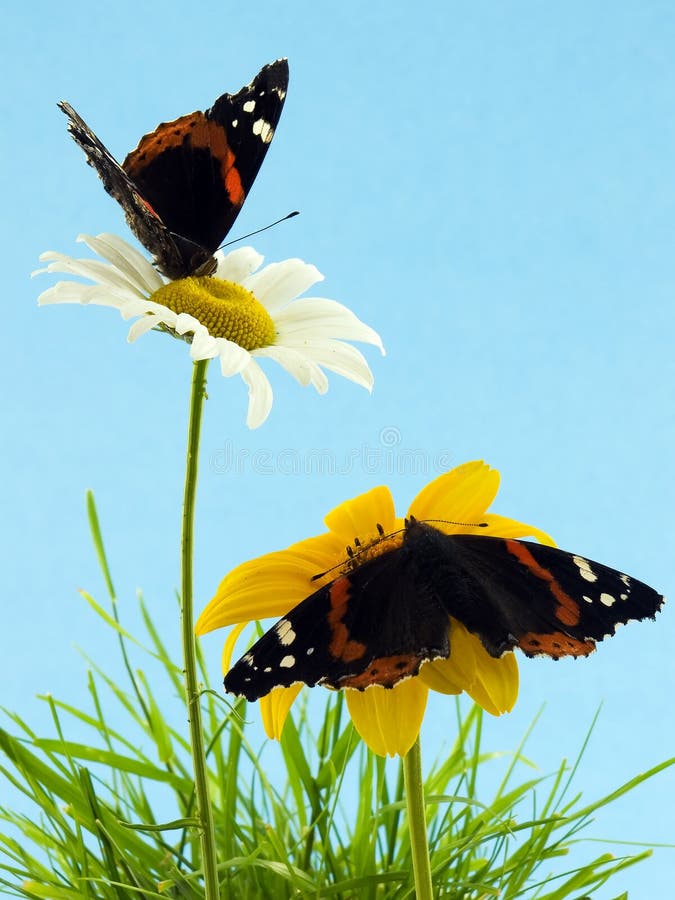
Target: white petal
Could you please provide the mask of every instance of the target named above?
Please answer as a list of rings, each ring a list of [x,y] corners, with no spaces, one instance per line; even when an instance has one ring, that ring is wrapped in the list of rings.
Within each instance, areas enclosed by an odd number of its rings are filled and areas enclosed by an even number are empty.
[[[38,300],[38,305],[46,305],[64,303],[69,303],[86,304],[90,302],[92,295],[95,295],[97,291],[97,286],[68,281],[61,281],[56,284],[39,295]]]
[[[159,324],[158,318],[150,314],[139,319],[131,325],[128,333],[127,342],[132,343],[144,334],[151,330]]]
[[[190,348],[190,357],[194,360],[211,359],[218,355],[218,348],[217,339],[209,334],[208,330],[193,316],[187,313],[180,313],[176,317],[173,327],[177,334],[184,335],[191,332],[193,336]]]
[[[272,312],[284,306],[324,277],[315,266],[306,263],[299,259],[290,259],[277,263],[273,263],[243,281],[243,286],[250,290],[268,311]]]
[[[249,404],[247,418],[247,424],[249,428],[254,429],[260,426],[267,418],[272,407],[273,397],[271,386],[260,366],[251,358],[248,365],[242,370],[241,375],[249,390]]]
[[[58,272],[86,278],[103,286],[107,286],[125,294],[131,298],[140,297],[146,297],[147,293],[139,285],[128,280],[125,275],[113,266],[100,260],[84,259],[76,259],[56,253],[48,252],[40,256],[40,260],[51,260],[45,271],[51,273]]]
[[[189,332],[195,332],[201,329],[202,330],[207,331],[195,317],[188,313],[181,313],[177,315],[174,328],[178,334],[183,335]]]
[[[220,251],[214,254],[218,265],[214,276],[222,279],[240,283],[263,264],[264,257],[251,247],[241,247],[225,255]]]
[[[149,314],[153,316],[156,320],[157,324],[162,323],[174,328],[177,318],[176,313],[164,306],[147,300],[135,300],[126,302],[125,304],[118,307],[120,313],[125,320],[139,316],[143,317]],[[106,305],[106,300],[110,299],[110,291],[93,301],[100,305]]]
[[[136,296],[132,297],[122,291],[108,287],[103,287],[100,285],[91,285],[89,291],[82,301],[85,305],[94,305],[117,309],[124,317],[129,318],[130,314],[125,314],[125,310],[136,308],[136,305],[147,305],[147,301]]]
[[[136,284],[149,295],[153,293],[164,285],[165,281],[145,257],[138,251],[118,236],[108,233],[102,233],[94,237],[82,234],[78,236],[77,240],[86,244],[95,252],[122,271],[130,281]]]
[[[45,274],[49,274],[49,266],[40,268],[34,270],[30,272],[30,277],[31,279],[39,275]],[[39,260],[44,260],[45,255],[44,253],[39,256]],[[53,251],[47,251],[48,254]]]
[[[375,345],[385,354],[380,335],[360,320],[350,309],[336,301],[323,298],[301,298],[291,303],[275,315],[274,320],[281,344],[286,336],[305,337],[310,339],[331,338],[346,340],[354,340]]]
[[[304,342],[302,347],[295,347],[318,364],[364,387],[370,391],[374,382],[374,378],[365,358],[358,349],[349,344],[332,340]]]
[[[225,378],[241,372],[247,366],[250,359],[249,352],[235,343],[223,338],[216,338],[221,369],[221,373]]]
[[[303,354],[294,349],[284,347],[277,345],[257,349],[251,352],[253,356],[271,358],[280,365],[290,374],[303,386],[308,386],[311,382],[311,368],[310,363]]]
[[[318,365],[311,360],[301,351],[279,345],[273,345],[253,351],[253,355],[271,358],[280,365],[303,386],[313,385],[319,394],[324,394],[328,388],[328,379]]]
[[[201,326],[197,329],[195,329],[192,342],[190,348],[190,355],[193,360],[199,360],[215,358],[219,353],[219,351],[217,339],[209,334],[206,328]]]

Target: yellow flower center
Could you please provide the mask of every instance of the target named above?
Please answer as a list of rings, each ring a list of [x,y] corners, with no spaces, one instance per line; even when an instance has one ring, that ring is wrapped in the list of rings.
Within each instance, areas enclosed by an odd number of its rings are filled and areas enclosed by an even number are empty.
[[[208,276],[200,276],[182,279],[168,283],[154,293],[151,298],[155,302],[162,304],[177,313],[189,313],[208,329],[210,335],[227,339],[249,351],[273,344],[275,339],[275,327],[271,316],[254,295],[239,284]]]
[[[340,570],[341,574],[346,574],[377,557],[400,547],[403,542],[403,531],[390,534],[382,534],[363,541],[356,538],[353,544],[347,550],[348,559],[343,564]]]

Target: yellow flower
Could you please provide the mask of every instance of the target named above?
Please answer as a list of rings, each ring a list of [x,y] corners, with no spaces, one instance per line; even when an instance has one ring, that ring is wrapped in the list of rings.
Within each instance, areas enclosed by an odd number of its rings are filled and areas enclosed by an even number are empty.
[[[397,517],[389,489],[382,486],[342,503],[324,518],[329,532],[299,542],[286,549],[242,564],[227,575],[196,623],[197,635],[225,626],[236,625],[225,642],[222,671],[228,672],[235,643],[251,620],[284,616],[302,600],[353,567],[400,544],[404,520]],[[378,755],[406,755],[420,731],[429,689],[446,694],[467,693],[488,712],[497,716],[512,709],[518,693],[518,668],[513,652],[496,659],[489,655],[479,639],[455,619],[449,618],[451,657],[423,663],[417,675],[398,682],[391,690],[374,684],[365,690],[346,689],[346,700],[353,723],[365,743]],[[433,521],[433,527],[448,534],[487,532],[480,525],[486,522],[489,535],[508,538],[532,537],[551,546],[551,537],[534,527],[487,511],[499,488],[499,473],[481,461],[465,463],[435,479],[418,494],[407,513],[417,521]],[[295,683],[289,687],[277,687],[261,699],[261,712],[267,736],[279,739],[289,708],[303,685]],[[348,560],[345,547],[359,547],[358,560]]]

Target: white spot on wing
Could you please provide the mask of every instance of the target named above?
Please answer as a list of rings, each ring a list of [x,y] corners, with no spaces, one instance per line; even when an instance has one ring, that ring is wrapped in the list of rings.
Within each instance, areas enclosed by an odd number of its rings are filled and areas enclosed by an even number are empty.
[[[313,647],[311,647],[307,649],[306,653],[308,656],[312,654],[313,653],[315,648]]]
[[[626,587],[630,588],[630,577],[624,574],[620,574],[620,578]]]
[[[583,596],[583,600],[585,600],[587,602],[592,604],[593,602],[592,598],[588,596],[584,595]]]
[[[280,643],[284,646],[288,646],[292,644],[296,638],[296,634],[293,629],[291,624],[288,620],[284,619],[275,625],[275,630]]]
[[[589,561],[582,557],[576,555],[572,558],[579,570],[581,577],[590,582],[594,582],[597,581],[597,576],[591,568]]]
[[[253,658],[252,654],[249,653],[242,657],[242,662],[248,664],[246,665],[252,666],[253,664]]]
[[[231,125],[232,123],[232,127],[236,128],[238,124],[238,119],[233,119]]]
[[[255,100],[249,100],[244,103],[242,107],[244,112],[250,113],[254,111],[256,103]]]
[[[264,144],[271,142],[274,134],[274,130],[269,122],[261,118],[255,121],[252,128],[253,134],[260,137]]]
[[[616,601],[615,597],[607,593],[602,592],[600,596],[600,602],[606,606],[611,607]]]
[[[292,668],[295,664],[295,657],[291,655],[288,655],[283,657],[279,664],[280,667],[285,668]]]

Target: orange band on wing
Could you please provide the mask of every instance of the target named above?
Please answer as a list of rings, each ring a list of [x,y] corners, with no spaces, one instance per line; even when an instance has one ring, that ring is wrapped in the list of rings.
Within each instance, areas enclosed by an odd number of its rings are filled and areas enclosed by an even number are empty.
[[[507,550],[513,555],[534,575],[547,583],[551,592],[559,604],[555,612],[556,617],[563,625],[574,626],[580,622],[580,606],[569,595],[565,593],[550,571],[539,564],[525,545],[513,540],[506,540]]]
[[[331,606],[331,610],[328,616],[328,623],[331,630],[331,639],[328,650],[333,657],[348,662],[360,659],[365,654],[367,647],[363,644],[349,638],[348,630],[342,620],[347,611],[350,597],[350,585],[348,577],[340,577],[329,587],[329,598]]]
[[[562,632],[549,634],[527,633],[519,639],[518,645],[527,655],[545,655],[556,659],[566,656],[586,656],[595,650],[595,642],[591,640],[583,641],[572,638]]]
[[[352,688],[362,690],[373,685],[380,685],[386,687],[393,687],[396,683],[404,678],[417,674],[421,665],[421,661],[418,657],[409,655],[395,655],[393,656],[374,659],[365,671],[359,674],[340,679],[339,688]]]
[[[220,176],[231,203],[239,208],[244,202],[245,194],[236,165],[236,158],[229,145],[224,127],[216,122],[208,120],[203,112],[194,112],[170,122],[160,124],[154,132],[143,137],[137,148],[128,155],[124,164],[124,169],[131,178],[140,176],[147,165],[165,151],[181,147],[187,142],[194,148],[209,150],[213,158],[220,163]]]

